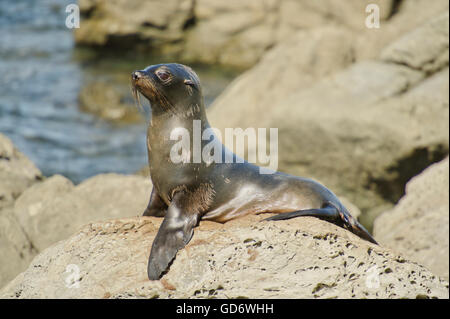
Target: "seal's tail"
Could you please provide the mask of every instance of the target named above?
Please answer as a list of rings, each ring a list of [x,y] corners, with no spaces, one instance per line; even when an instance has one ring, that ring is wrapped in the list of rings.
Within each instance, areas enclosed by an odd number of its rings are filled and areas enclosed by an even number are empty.
[[[316,209],[312,209],[302,210],[284,213],[281,213],[265,219],[263,220],[284,220],[304,216],[310,216],[315,217],[331,222],[352,232],[362,238],[368,241],[378,245],[376,241],[366,229],[354,218],[350,214],[345,208],[339,209],[334,204],[330,203],[326,203],[322,208]]]

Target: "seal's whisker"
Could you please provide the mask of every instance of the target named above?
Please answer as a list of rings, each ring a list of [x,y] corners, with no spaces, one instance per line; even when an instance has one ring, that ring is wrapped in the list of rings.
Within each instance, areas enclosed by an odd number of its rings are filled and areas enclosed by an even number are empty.
[[[140,93],[138,92],[136,92],[137,102],[138,106],[141,111],[144,111],[144,109],[141,102],[140,97]]]
[[[132,95],[135,103],[135,105],[141,113],[145,113],[145,110],[143,106],[142,105],[140,97],[140,92],[139,92],[134,84],[135,83],[132,83],[131,88]]]

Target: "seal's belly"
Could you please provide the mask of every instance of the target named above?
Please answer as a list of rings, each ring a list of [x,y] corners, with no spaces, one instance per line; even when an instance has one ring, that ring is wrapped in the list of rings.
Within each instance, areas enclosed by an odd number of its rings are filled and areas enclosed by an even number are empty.
[[[313,208],[314,203],[291,192],[285,192],[280,194],[280,192],[270,192],[269,194],[266,192],[255,191],[254,187],[243,187],[237,191],[237,192],[233,198],[209,211],[201,218],[204,220],[210,220],[220,222],[225,222],[248,214],[271,213],[277,213],[290,212],[298,210]]]

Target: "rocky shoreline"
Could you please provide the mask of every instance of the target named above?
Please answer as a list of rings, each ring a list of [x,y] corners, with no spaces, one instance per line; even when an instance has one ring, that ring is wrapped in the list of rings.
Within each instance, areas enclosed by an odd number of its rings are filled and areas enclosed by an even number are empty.
[[[278,222],[260,222],[263,216],[250,216],[224,224],[201,222],[188,246],[180,252],[163,280],[150,282],[146,276],[146,265],[151,243],[162,220],[140,216],[147,204],[152,185],[148,177],[136,175],[99,174],[77,185],[62,175],[44,177],[37,167],[15,147],[8,137],[0,135],[0,298],[406,298],[449,298],[449,135],[449,68],[449,24],[448,1],[369,1],[380,4],[382,28],[372,31],[363,26],[365,1],[327,2],[328,6],[319,6],[313,1],[260,1],[243,4],[234,1],[170,0],[162,2],[79,0],[84,25],[75,34],[77,44],[108,48],[120,44],[125,49],[140,46],[145,50],[156,49],[187,61],[229,65],[248,69],[232,82],[207,111],[211,125],[221,130],[227,127],[277,127],[279,137],[279,169],[290,174],[315,178],[334,191],[366,226],[370,227],[381,246],[375,246],[332,224],[311,217]],[[86,91],[80,99],[102,115],[104,102],[93,100]],[[114,112],[107,116],[122,118],[128,115]],[[114,100],[120,105],[121,97],[115,95]]]
[[[0,256],[2,260],[0,271],[1,285],[0,298],[203,298],[207,297],[228,298],[246,297],[251,298],[449,298],[448,275],[448,197],[441,195],[448,193],[448,159],[431,167],[408,184],[407,193],[393,211],[382,214],[377,221],[375,235],[382,246],[373,245],[334,225],[314,218],[302,218],[279,222],[260,222],[264,216],[251,216],[226,223],[201,222],[192,241],[177,257],[169,272],[161,281],[151,282],[146,279],[146,264],[151,244],[162,219],[150,217],[139,217],[146,205],[151,187],[150,179],[139,176],[112,174],[100,174],[76,186],[59,174],[48,178],[40,177],[39,171],[18,151],[6,137],[0,135],[1,206],[0,211]],[[27,188],[16,185],[13,181],[21,182],[19,176],[33,177]],[[74,289],[70,270],[74,267],[79,271],[75,281],[84,289]],[[416,196],[424,186],[432,196]]]

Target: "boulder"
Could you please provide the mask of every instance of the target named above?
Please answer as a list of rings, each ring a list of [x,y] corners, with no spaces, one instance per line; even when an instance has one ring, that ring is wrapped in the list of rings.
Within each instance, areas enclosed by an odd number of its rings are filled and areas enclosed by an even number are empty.
[[[449,298],[448,282],[433,274],[425,268],[385,248],[368,243],[349,232],[332,224],[310,217],[278,222],[259,222],[264,215],[246,217],[223,224],[211,222],[201,222],[189,244],[179,252],[169,271],[160,281],[147,280],[146,267],[151,245],[162,219],[151,217],[128,218],[91,223],[69,238],[51,246],[34,259],[29,268],[18,276],[0,291],[0,298],[327,298]]]
[[[381,51],[387,46],[411,31],[417,28],[429,20],[438,15],[449,10],[449,2],[445,0],[428,1],[426,0],[411,0],[409,1],[394,1],[392,4],[389,18],[385,21],[380,21],[380,28],[364,28],[356,34],[354,43],[356,59],[358,61],[376,58],[380,55]],[[435,41],[436,34],[429,39]],[[423,46],[424,49],[430,51],[430,48]]]
[[[355,45],[355,59],[360,60],[376,57],[386,45],[436,15],[449,9],[448,0],[435,0],[431,2],[426,0],[395,1],[391,0],[349,0],[345,1],[323,0],[319,2],[312,0],[279,0],[226,1],[214,0],[154,0],[142,2],[137,0],[120,0],[116,1],[98,0],[80,0],[83,27],[75,30],[75,40],[80,45],[107,47],[113,46],[122,49],[150,48],[186,61],[221,64],[243,68],[252,67],[271,48],[284,41],[300,30],[311,30],[326,26],[346,29],[353,34],[351,42]],[[366,10],[367,4],[377,4],[380,10],[380,29],[367,28],[365,22],[369,14]]]
[[[42,174],[38,168],[24,155],[14,146],[10,139],[0,133],[0,208],[11,205],[18,196],[28,187],[34,183],[42,179]]]
[[[41,251],[57,241],[65,239],[76,232],[81,227],[90,222],[113,218],[136,216],[142,214],[148,202],[152,186],[150,179],[134,175],[102,174],[91,178],[75,186],[67,178],[57,175],[53,176],[38,184],[34,185],[25,191],[16,201],[14,207],[14,213],[17,219],[36,249]]]
[[[311,86],[320,78],[337,72],[352,64],[354,57],[354,53],[350,34],[342,28],[326,28],[307,31],[302,31],[295,34],[287,41],[278,45],[266,53],[260,62],[250,70],[244,73],[231,83],[226,89],[214,102],[208,115],[213,124],[221,122],[215,120],[226,114],[222,121],[226,121],[232,124],[240,119],[245,122],[245,116],[251,116],[250,122],[258,122],[258,117],[269,116],[278,103],[293,93],[303,90]],[[226,127],[240,127],[231,125]]]
[[[26,269],[33,258],[37,254],[37,250],[33,247],[26,234],[15,218],[12,207],[7,207],[0,210],[0,260],[2,261],[0,264],[0,287],[2,287],[20,273]]]
[[[134,123],[143,121],[143,117],[139,112],[137,107],[125,99],[126,95],[124,88],[129,88],[124,85],[116,85],[102,81],[92,81],[81,88],[79,95],[79,106],[82,111],[88,112],[105,119],[112,121],[129,122]],[[130,94],[128,89],[128,95]]]
[[[14,216],[13,205],[15,200],[29,187],[42,179],[42,175],[39,169],[23,154],[14,146],[10,139],[0,133],[0,260],[5,261],[0,263],[0,288],[26,268],[37,252],[20,225]]]
[[[217,63],[240,67],[248,67],[254,65],[265,53],[270,48],[282,42],[299,30],[309,30],[326,26],[345,28],[349,31],[358,31],[365,28],[366,7],[370,2],[380,6],[380,17],[383,21],[389,17],[392,11],[392,0],[371,1],[341,1],[325,0],[320,2],[307,0],[301,1],[290,0],[276,1],[230,1],[216,1],[200,0],[195,2],[195,26],[188,30],[183,51],[182,58],[186,60],[198,60],[208,63]]]
[[[365,213],[379,206],[397,202],[403,194],[406,182],[431,164],[444,158],[448,153],[449,140],[448,75],[448,12],[438,16],[386,47],[378,59],[367,61],[362,61],[348,66],[345,57],[351,55],[351,46],[345,43],[346,34],[341,32],[335,45],[325,40],[333,33],[327,31],[317,38],[316,31],[302,35],[326,44],[314,46],[314,41],[309,42],[304,51],[292,44],[292,53],[287,46],[276,46],[254,67],[235,80],[208,110],[209,122],[224,134],[224,128],[278,128],[278,169],[296,175],[315,178],[341,196],[345,196]],[[336,50],[336,67],[323,67],[334,57],[327,57],[327,48],[333,49],[338,45],[343,46]],[[289,64],[287,58],[296,54],[306,58]],[[278,95],[278,82],[284,83]],[[319,76],[315,77],[312,70],[317,70]],[[317,66],[307,67],[317,61]],[[293,70],[286,70],[290,64]],[[371,227],[370,220],[365,224]],[[432,41],[435,45],[428,45]],[[413,49],[420,46],[420,50]]]
[[[431,166],[406,184],[406,194],[393,209],[382,214],[375,220],[374,235],[380,243],[397,251],[427,267],[434,273],[448,280],[449,273],[449,162],[448,156],[445,160]]]
[[[449,11],[439,16],[423,26],[414,30],[398,40],[389,45],[381,52],[380,59],[385,62],[408,66],[409,68],[419,70],[426,74],[432,74],[448,66],[449,56]]]
[[[194,1],[192,0],[155,0],[142,2],[138,0],[119,0],[115,1],[101,0],[80,0],[79,4],[82,17],[81,21],[82,27],[76,29],[75,36],[75,41],[80,44],[85,44],[97,46],[112,45],[120,46],[124,49],[130,49],[143,42],[156,46],[161,43],[171,43],[179,41],[183,38],[183,29],[187,22],[192,18]]]

